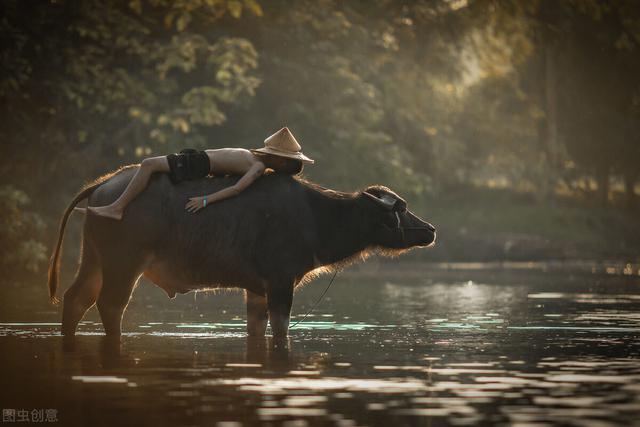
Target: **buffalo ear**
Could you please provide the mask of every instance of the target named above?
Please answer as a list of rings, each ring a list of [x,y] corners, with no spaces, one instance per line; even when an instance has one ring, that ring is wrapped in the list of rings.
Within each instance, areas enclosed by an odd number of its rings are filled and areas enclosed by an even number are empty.
[[[380,195],[382,196],[377,196],[364,190],[362,194],[368,197],[375,202],[387,210],[392,210],[396,202],[396,199],[390,195],[386,194]]]

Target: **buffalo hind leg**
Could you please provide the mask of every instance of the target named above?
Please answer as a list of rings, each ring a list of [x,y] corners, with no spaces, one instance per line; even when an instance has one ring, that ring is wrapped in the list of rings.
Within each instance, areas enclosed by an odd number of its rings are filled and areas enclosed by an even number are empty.
[[[83,243],[81,263],[73,283],[64,294],[63,303],[62,334],[66,336],[72,336],[76,333],[77,326],[84,316],[87,310],[92,307],[95,303],[101,288],[102,282],[101,271],[99,257],[94,246],[85,238]]]
[[[267,300],[266,296],[262,296],[247,290],[245,291],[247,308],[247,332],[250,337],[264,337],[266,330],[268,319]]]
[[[269,320],[274,338],[281,339],[286,338],[288,335],[290,316],[293,298],[293,283],[282,286],[269,286],[267,294],[267,303],[269,316]]]
[[[140,275],[142,270],[132,266],[121,265],[117,266],[103,267],[103,283],[101,291],[97,301],[97,305],[103,324],[106,336],[120,336],[122,317],[130,298],[135,284]]]

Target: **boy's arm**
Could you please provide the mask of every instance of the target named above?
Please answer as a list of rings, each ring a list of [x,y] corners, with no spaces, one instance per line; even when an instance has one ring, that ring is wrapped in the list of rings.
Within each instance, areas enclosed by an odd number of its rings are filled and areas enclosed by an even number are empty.
[[[256,162],[234,185],[202,197],[195,197],[191,198],[184,208],[190,212],[195,212],[211,204],[224,199],[238,195],[259,177],[264,173],[265,167],[262,162]]]

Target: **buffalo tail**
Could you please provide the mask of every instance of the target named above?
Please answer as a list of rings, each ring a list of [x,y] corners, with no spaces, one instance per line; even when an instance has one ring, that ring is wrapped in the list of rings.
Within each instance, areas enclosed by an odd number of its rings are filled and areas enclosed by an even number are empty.
[[[53,304],[57,304],[59,301],[56,295],[58,284],[58,277],[60,258],[65,228],[69,217],[71,213],[79,202],[88,197],[96,188],[102,184],[101,182],[96,182],[86,187],[80,191],[66,209],[60,222],[58,239],[54,252],[51,258],[48,273],[48,283],[50,299]]]

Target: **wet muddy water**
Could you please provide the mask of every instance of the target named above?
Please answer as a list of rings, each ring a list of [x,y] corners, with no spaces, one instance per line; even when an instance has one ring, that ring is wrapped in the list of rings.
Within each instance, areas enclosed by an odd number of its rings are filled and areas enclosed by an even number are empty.
[[[169,301],[159,289],[144,283],[137,289],[127,311],[121,343],[104,340],[95,308],[81,324],[76,341],[65,344],[58,331],[60,315],[55,309],[27,302],[4,305],[0,320],[1,403],[2,409],[54,409],[58,425],[185,425],[211,425],[225,427],[260,424],[295,426],[318,425],[435,426],[454,425],[589,426],[640,425],[640,277],[633,276],[465,272],[454,274],[414,271],[404,278],[387,274],[340,274],[322,303],[305,321],[293,329],[288,343],[274,343],[269,339],[249,341],[244,331],[244,305],[240,293],[188,294]],[[323,291],[330,278],[322,277],[295,295],[293,312],[301,317]]]

